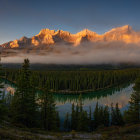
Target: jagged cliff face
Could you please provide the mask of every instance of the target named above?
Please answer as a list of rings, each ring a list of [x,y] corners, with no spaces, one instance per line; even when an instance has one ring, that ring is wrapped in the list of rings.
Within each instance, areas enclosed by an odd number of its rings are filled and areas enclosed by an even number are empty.
[[[129,43],[137,44],[140,43],[140,35],[139,33],[134,31],[129,25],[126,25],[121,27],[115,28],[101,35],[98,34],[87,29],[75,34],[71,34],[70,32],[59,30],[58,31],[46,29],[42,29],[39,34],[32,37],[33,38],[22,37],[21,39],[12,41],[9,42],[1,45],[1,47],[6,48],[24,48],[33,47],[37,48],[43,46],[43,47],[47,47],[52,45],[54,46],[57,44],[62,44],[60,43],[69,44],[73,46],[77,46],[83,43],[84,42],[111,42],[116,41],[123,42],[128,44]]]

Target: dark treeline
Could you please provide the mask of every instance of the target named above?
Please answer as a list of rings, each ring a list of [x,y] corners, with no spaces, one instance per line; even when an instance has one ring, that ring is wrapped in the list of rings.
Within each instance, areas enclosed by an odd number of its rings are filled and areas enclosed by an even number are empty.
[[[75,130],[76,131],[93,131],[100,127],[118,126],[122,126],[130,124],[139,124],[140,122],[140,78],[139,76],[135,82],[134,91],[131,95],[131,98],[130,98],[128,110],[127,110],[122,113],[121,114],[120,109],[118,103],[115,105],[111,104],[109,108],[109,106],[101,106],[97,103],[93,113],[91,110],[91,107],[89,107],[89,113],[84,110],[83,110],[81,94],[79,97],[79,100],[77,104],[77,105],[72,104],[72,110],[71,114],[67,113],[65,117],[64,124],[64,130],[67,131]]]
[[[85,99],[91,100],[95,98],[100,99],[101,97],[105,97],[113,95],[115,92],[118,92],[122,90],[122,89],[128,87],[126,86],[131,86],[131,82],[130,84],[129,82],[118,86],[115,86],[111,88],[105,89],[107,90],[102,90],[94,91],[94,94],[91,90],[91,92],[88,92],[88,94],[82,94],[82,100],[87,100]],[[60,102],[63,102],[64,103],[68,101],[69,102],[73,102],[71,101],[78,102],[79,96],[79,94],[64,94],[66,93],[62,94],[64,93],[59,94],[59,92],[55,93],[53,93],[53,95],[55,99],[56,100]]]
[[[89,71],[32,71],[33,75],[35,75],[38,88],[44,88],[47,82],[48,88],[49,88],[51,92],[59,92],[57,91],[65,92],[69,92],[73,91],[74,93],[79,92],[93,91],[110,87],[123,84],[125,83],[132,82],[135,80],[140,71],[139,69],[126,69],[122,70],[113,70],[93,71],[87,70]],[[18,79],[20,73],[16,70],[11,69],[7,69],[6,72],[6,77],[8,80],[15,81],[15,83]]]
[[[38,75],[35,75],[30,69],[29,59],[25,59],[21,69],[19,71],[18,77],[16,81],[17,88],[13,96],[9,92],[8,98],[5,98],[4,92],[0,92],[0,124],[4,125],[5,122],[13,126],[33,128],[37,128],[44,129],[48,131],[60,131],[60,121],[59,114],[56,109],[55,102],[51,93],[50,92],[50,85],[49,81],[45,82],[42,88],[42,94],[35,94],[38,86],[38,82],[36,79]],[[71,114],[67,113],[64,123],[64,131],[69,131],[73,130],[80,131],[91,131],[96,130],[99,126],[108,127],[114,125],[120,126],[124,125],[128,123],[140,123],[140,111],[139,113],[140,107],[140,78],[138,78],[135,83],[134,89],[135,91],[131,96],[130,105],[127,111],[123,115],[120,111],[118,103],[114,106],[112,103],[111,108],[107,106],[104,107],[97,104],[93,113],[90,108],[89,114],[83,108],[82,99],[80,94],[79,99],[77,105],[72,104],[72,109]],[[136,71],[132,72],[131,70],[126,70],[124,71],[119,71],[125,78],[133,77],[133,73],[137,74]],[[1,77],[0,78],[0,91],[3,89],[2,76],[3,78],[2,70],[0,66]],[[123,81],[127,81],[128,79],[123,79]],[[126,77],[123,75],[128,75]]]
[[[104,107],[99,105],[98,104],[97,102],[94,112],[91,111],[91,107],[89,107],[89,113],[83,110],[81,99],[78,104],[75,106],[73,103],[72,108],[72,112],[71,114],[67,113],[65,117],[64,124],[64,130],[67,131],[75,130],[76,131],[93,131],[97,129],[99,127],[108,127],[112,125],[121,126],[123,126],[125,123],[125,121],[122,114],[121,113],[117,103],[115,107],[111,103],[111,108],[110,108],[107,106]]]
[[[31,70],[42,70],[40,71],[48,70],[65,71],[74,70],[72,71],[79,70],[84,70],[82,71],[87,70],[114,70],[121,69],[136,68],[140,68],[140,65],[138,64],[126,63],[114,64],[116,65],[110,64],[91,64],[87,65],[83,64],[84,65],[76,64],[78,65],[74,64],[46,64],[36,63],[32,63],[30,66]],[[19,69],[21,67],[21,63],[3,63],[3,67],[9,68],[7,69],[14,68]]]

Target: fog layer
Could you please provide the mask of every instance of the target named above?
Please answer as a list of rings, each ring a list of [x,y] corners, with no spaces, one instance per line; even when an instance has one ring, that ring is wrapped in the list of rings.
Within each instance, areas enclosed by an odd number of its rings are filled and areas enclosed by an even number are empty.
[[[54,64],[108,64],[127,63],[133,63],[140,64],[140,44],[134,45],[136,44],[127,44],[120,42],[113,42],[109,43],[105,42],[102,42],[98,43],[82,43],[82,45],[76,47],[69,45],[61,44],[53,46],[49,46],[52,48],[48,50],[46,49],[35,49],[33,48],[29,50],[28,49],[24,50],[23,49],[17,50],[13,50],[15,49],[8,50],[8,55],[3,54],[2,61],[4,63],[19,63],[23,62],[24,59],[27,58],[29,59],[31,63],[35,63]]]

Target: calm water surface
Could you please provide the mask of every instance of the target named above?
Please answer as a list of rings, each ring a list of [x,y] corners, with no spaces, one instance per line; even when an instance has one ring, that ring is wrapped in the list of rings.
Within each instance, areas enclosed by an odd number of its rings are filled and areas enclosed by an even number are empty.
[[[115,104],[118,103],[121,110],[122,111],[126,110],[128,106],[128,102],[130,98],[130,96],[133,91],[133,84],[129,84],[118,87],[110,88],[111,89],[101,90],[99,91],[86,93],[82,95],[82,99],[83,107],[84,110],[89,111],[89,107],[91,106],[92,111],[93,111],[95,107],[97,102],[101,105],[108,105],[110,108],[111,103]],[[71,108],[73,103],[76,105],[78,101],[79,97],[79,95],[69,95],[58,93],[59,94],[55,93],[53,95],[56,103],[56,107],[59,112],[60,118],[63,122],[66,113],[69,112],[69,113],[71,112]],[[10,92],[14,92],[15,85],[7,81],[5,84],[5,90],[7,94],[10,90]]]

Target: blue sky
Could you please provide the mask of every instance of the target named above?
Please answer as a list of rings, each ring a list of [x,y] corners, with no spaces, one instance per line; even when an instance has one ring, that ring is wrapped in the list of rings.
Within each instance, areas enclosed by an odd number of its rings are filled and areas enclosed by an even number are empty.
[[[121,26],[128,24],[136,30],[140,30],[140,0],[0,0],[0,44],[11,40],[18,39],[23,36],[30,37],[37,34],[42,28],[59,29],[70,31],[71,33],[75,33],[83,29],[87,28],[101,34],[105,32],[114,27]]]

